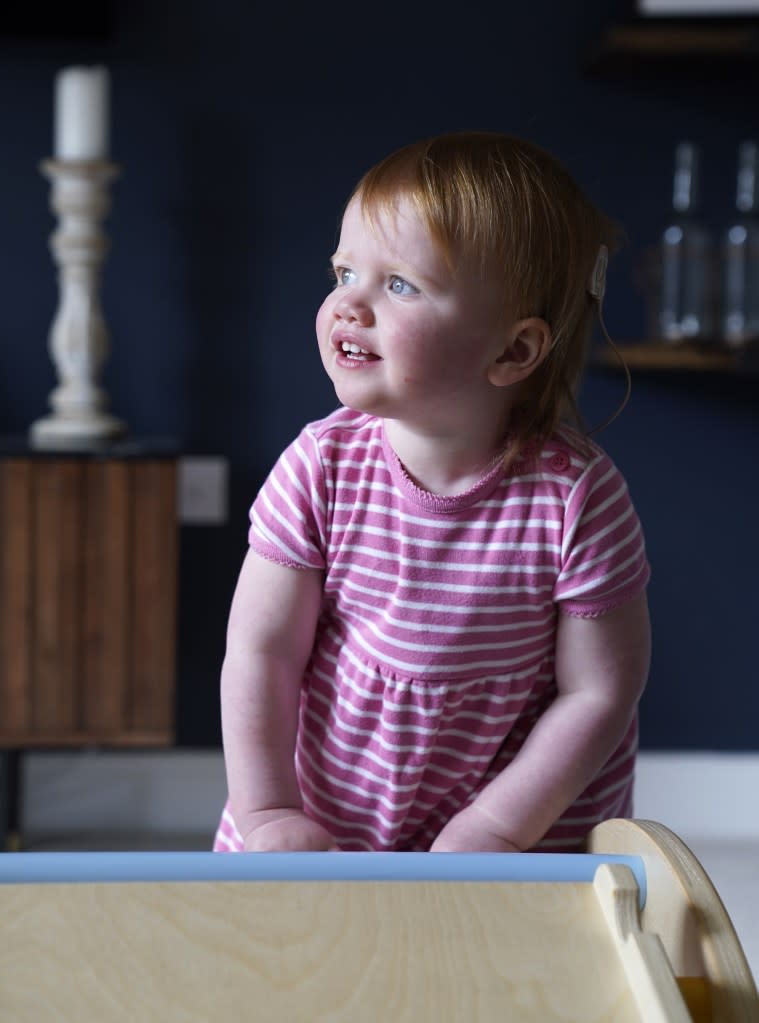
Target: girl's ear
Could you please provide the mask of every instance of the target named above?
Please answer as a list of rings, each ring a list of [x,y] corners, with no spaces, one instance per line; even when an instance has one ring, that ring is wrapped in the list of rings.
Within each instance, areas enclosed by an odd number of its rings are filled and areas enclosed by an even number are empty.
[[[509,330],[507,342],[502,352],[489,368],[487,376],[493,385],[499,387],[507,386],[524,380],[543,362],[551,348],[552,336],[551,327],[542,319],[535,316],[515,322]]]

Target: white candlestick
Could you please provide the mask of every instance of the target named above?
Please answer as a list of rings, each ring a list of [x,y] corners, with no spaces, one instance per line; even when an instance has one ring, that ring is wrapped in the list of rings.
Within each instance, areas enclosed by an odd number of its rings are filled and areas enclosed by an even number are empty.
[[[55,84],[54,153],[56,159],[63,161],[107,160],[109,149],[109,73],[105,67],[97,66],[92,68],[72,67],[64,69],[57,74]]]
[[[48,399],[54,413],[31,424],[31,439],[34,446],[69,449],[88,448],[125,432],[126,424],[107,413],[107,394],[99,385],[99,377],[109,350],[109,334],[100,303],[100,272],[110,244],[100,226],[110,208],[110,184],[119,172],[119,167],[104,160],[55,160],[42,163],[42,172],[52,180],[51,204],[60,221],[50,240],[53,256],[59,268],[60,302],[50,330],[50,350],[58,376],[58,384]]]

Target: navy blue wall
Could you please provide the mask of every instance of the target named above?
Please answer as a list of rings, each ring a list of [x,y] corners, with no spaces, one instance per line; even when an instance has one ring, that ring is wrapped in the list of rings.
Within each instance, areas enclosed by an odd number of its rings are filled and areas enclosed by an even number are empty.
[[[229,526],[182,529],[178,734],[182,746],[218,744],[218,677],[229,601],[246,543],[247,507],[272,461],[305,420],[327,413],[336,403],[317,356],[312,320],[327,285],[326,268],[343,200],[359,175],[386,151],[425,134],[468,128],[507,130],[529,137],[560,155],[592,197],[626,226],[630,243],[612,264],[605,311],[609,329],[620,341],[644,336],[646,312],[636,277],[642,253],[655,241],[668,207],[674,144],[686,137],[704,145],[705,214],[716,231],[731,217],[735,155],[739,141],[758,134],[756,88],[690,76],[682,79],[592,79],[581,73],[580,56],[599,31],[631,7],[627,2],[546,0],[446,10],[438,4],[427,19],[394,5],[371,8],[359,19],[352,7],[325,7],[304,16],[291,6],[185,0],[152,5],[112,0],[113,29],[103,41],[0,38],[0,433],[22,433],[43,413],[55,380],[45,341],[58,296],[47,240],[54,224],[38,162],[52,153],[53,74],[68,64],[103,62],[112,70],[112,157],[124,167],[106,227],[113,245],[104,273],[103,301],[114,347],[103,378],[114,409],[137,435],[175,435],[187,452],[223,454],[232,466]],[[636,376],[632,402],[601,438],[626,475],[645,527],[653,570],[650,595],[655,637],[651,681],[642,706],[642,743],[647,748],[758,749],[759,694],[753,641],[757,631],[755,525],[759,520],[759,419],[755,398],[759,380],[679,376]],[[623,394],[620,375],[594,369],[583,388],[582,403],[589,422],[605,419]]]

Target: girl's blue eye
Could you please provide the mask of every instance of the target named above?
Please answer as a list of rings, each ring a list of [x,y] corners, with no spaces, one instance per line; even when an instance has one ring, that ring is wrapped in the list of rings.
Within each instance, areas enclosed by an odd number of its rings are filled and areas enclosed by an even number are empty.
[[[418,290],[411,284],[402,278],[394,275],[391,279],[390,284],[390,289],[394,294],[403,296],[417,294]]]
[[[337,285],[347,285],[355,283],[356,279],[356,273],[347,267],[336,267],[334,271],[335,278]]]

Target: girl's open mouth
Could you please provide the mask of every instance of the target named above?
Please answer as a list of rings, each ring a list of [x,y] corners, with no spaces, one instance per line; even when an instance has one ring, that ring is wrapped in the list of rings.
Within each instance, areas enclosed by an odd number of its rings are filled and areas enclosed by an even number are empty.
[[[332,346],[337,353],[340,361],[356,363],[359,362],[376,362],[380,361],[380,356],[374,354],[351,339],[343,338],[337,338],[332,342]]]
[[[348,360],[361,362],[372,361],[376,361],[379,357],[358,345],[356,342],[342,341],[337,347],[338,352],[342,353]]]

